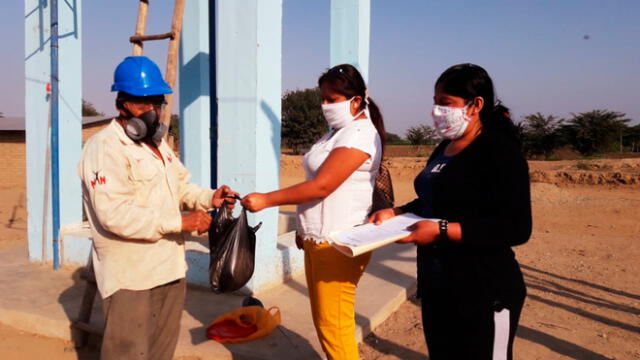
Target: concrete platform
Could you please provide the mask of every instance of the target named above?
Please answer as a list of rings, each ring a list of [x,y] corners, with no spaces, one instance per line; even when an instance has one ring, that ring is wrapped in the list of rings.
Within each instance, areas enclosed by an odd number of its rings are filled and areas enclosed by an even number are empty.
[[[188,356],[204,359],[322,359],[323,355],[312,324],[305,280],[303,275],[256,295],[267,307],[276,306],[280,308],[282,316],[282,325],[267,337],[249,343],[225,345],[209,340],[205,336],[205,329],[215,317],[241,306],[243,295],[217,295],[205,289],[190,286],[187,296],[176,357]],[[24,331],[67,340],[71,340],[70,319],[75,319],[78,313],[84,288],[77,269],[65,268],[55,272],[47,265],[28,263],[26,245],[0,250],[0,322]],[[359,341],[401,305],[415,285],[415,246],[392,244],[376,252],[358,287],[356,298],[357,336]],[[100,301],[96,301],[92,320],[101,326],[102,316]],[[270,271],[270,269],[258,269],[255,271]]]

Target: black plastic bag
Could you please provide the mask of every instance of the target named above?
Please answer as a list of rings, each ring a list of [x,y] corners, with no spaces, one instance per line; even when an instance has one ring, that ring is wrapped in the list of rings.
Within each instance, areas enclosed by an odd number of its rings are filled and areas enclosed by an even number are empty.
[[[232,211],[227,207],[225,203],[217,212],[210,226],[208,234],[209,238],[210,258],[210,268],[213,263],[213,259],[215,254],[215,249],[223,234],[226,228],[233,222]]]
[[[254,271],[256,238],[255,233],[260,227],[261,223],[252,228],[248,224],[246,210],[242,209],[240,216],[234,219],[230,210],[224,205],[218,212],[213,222],[209,234],[210,254],[209,278],[211,287],[214,292],[221,293],[231,292],[239,289],[251,279]]]

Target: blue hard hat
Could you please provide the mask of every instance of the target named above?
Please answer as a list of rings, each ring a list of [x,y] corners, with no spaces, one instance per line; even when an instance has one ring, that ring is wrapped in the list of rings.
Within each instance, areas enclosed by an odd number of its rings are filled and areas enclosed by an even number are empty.
[[[153,96],[158,95],[171,94],[172,90],[164,80],[158,66],[151,60],[144,56],[128,56],[117,67],[114,73],[114,83],[111,88],[111,91],[120,91],[135,96]]]

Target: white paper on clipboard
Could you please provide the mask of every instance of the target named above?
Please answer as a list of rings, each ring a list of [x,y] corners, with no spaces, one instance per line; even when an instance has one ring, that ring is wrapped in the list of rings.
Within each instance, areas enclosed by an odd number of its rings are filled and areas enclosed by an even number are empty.
[[[329,237],[334,247],[349,256],[356,256],[393,242],[410,234],[407,228],[417,222],[426,220],[437,222],[439,219],[431,219],[423,218],[414,214],[409,213],[396,216],[386,221],[379,225],[371,224],[365,224],[346,230],[334,233]]]

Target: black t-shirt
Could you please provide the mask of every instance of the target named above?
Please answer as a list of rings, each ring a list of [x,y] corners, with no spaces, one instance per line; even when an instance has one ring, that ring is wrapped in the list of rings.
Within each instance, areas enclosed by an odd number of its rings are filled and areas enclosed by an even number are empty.
[[[467,147],[448,161],[444,166],[440,165],[435,173],[429,170],[418,175],[423,178],[414,181],[419,198],[401,207],[402,211],[424,216],[431,211],[431,217],[440,218],[461,224],[462,243],[447,241],[418,246],[418,290],[421,297],[458,306],[460,312],[467,312],[499,302],[514,308],[523,301],[526,293],[523,278],[511,247],[524,243],[530,238],[532,225],[528,167],[517,143],[503,133],[483,132]],[[436,168],[434,163],[442,163],[441,155],[450,141],[443,141],[434,151],[426,167]]]
[[[433,218],[433,184],[435,179],[449,162],[454,157],[444,155],[444,151],[429,162],[425,168],[414,180],[414,188],[416,193],[422,204],[422,209],[418,215],[427,218]]]

